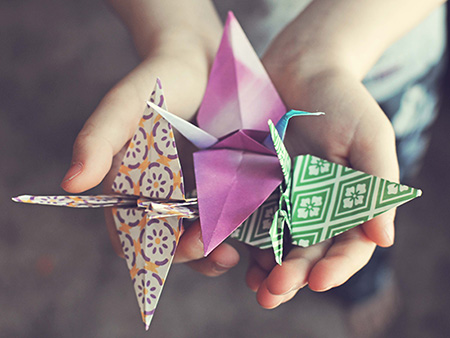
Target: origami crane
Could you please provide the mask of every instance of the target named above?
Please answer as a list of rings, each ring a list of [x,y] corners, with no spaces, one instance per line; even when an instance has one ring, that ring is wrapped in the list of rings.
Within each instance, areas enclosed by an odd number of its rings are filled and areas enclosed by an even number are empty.
[[[182,173],[172,128],[169,123],[151,108],[147,107],[136,131],[129,145],[118,173],[113,183],[112,190],[118,195],[76,196],[31,196],[25,195],[12,198],[17,202],[83,208],[112,207],[114,219],[140,308],[143,320],[148,330],[176,249],[182,227],[182,218],[197,218],[196,199],[185,199]],[[158,79],[150,99],[160,107],[166,107],[160,80]]]
[[[136,132],[131,140],[112,188],[116,195],[76,196],[35,196],[23,195],[12,199],[19,202],[85,208],[112,207],[114,219],[139,304],[143,320],[148,330],[177,246],[182,228],[182,219],[200,217],[205,256],[229,236],[261,248],[273,248],[277,262],[281,265],[285,242],[306,246],[328,239],[419,195],[420,191],[343,167],[309,155],[296,157],[293,166],[282,141],[289,119],[294,116],[323,114],[287,110],[264,68],[234,16],[230,12],[225,26],[222,40],[213,65],[205,94],[197,116],[198,127],[167,111],[160,81],[158,80]],[[193,154],[198,199],[185,199],[183,177],[172,127],[176,129],[201,150]]]
[[[279,190],[274,192],[252,216],[247,219],[230,237],[263,249],[273,248],[276,262],[281,265],[283,256],[284,246],[287,242],[294,245],[305,247],[321,242],[353,228],[391,209],[407,202],[421,195],[421,190],[416,189],[393,182],[327,161],[311,155],[302,155],[295,158],[293,165],[291,159],[275,126],[269,121],[271,135],[280,163],[284,177],[284,181]]]
[[[202,150],[194,153],[194,164],[198,202],[205,256],[221,243],[251,215],[272,193],[283,182],[279,163],[270,138],[267,123],[269,119],[279,122],[280,129],[284,131],[289,117],[296,115],[319,115],[323,113],[310,113],[292,110],[283,120],[287,110],[258,57],[233,14],[230,12],[224,29],[224,33],[212,68],[206,91],[197,116],[198,127],[150,103],[148,104],[169,121],[171,125],[195,145]]]

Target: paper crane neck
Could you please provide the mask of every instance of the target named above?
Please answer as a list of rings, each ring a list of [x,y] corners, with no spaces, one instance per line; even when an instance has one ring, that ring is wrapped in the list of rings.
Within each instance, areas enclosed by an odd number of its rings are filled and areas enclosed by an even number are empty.
[[[286,108],[282,101],[269,76],[234,15],[230,11],[225,26],[221,42],[212,67],[206,91],[197,116],[198,125],[212,135],[219,138],[232,131],[246,128],[259,130],[263,130],[267,127],[266,123],[269,118],[277,122],[286,112]]]

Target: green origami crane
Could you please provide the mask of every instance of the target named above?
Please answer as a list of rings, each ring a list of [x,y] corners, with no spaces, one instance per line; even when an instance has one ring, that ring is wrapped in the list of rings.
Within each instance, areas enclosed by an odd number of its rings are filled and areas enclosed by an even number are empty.
[[[231,236],[250,245],[265,249],[272,247],[274,251],[276,262],[281,265],[283,257],[283,247],[287,242],[303,247],[307,247],[326,240],[361,224],[391,209],[422,195],[421,190],[396,183],[327,161],[311,155],[304,155],[298,156],[294,159],[293,168],[291,159],[275,126],[269,120],[269,127],[274,146],[283,172],[284,180],[279,192],[272,194],[267,201],[246,220]]]

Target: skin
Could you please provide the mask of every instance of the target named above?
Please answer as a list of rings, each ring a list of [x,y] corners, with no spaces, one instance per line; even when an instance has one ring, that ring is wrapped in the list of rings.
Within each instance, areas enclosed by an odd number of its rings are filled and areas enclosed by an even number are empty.
[[[387,47],[415,26],[444,0],[380,0],[376,1],[346,0],[315,0],[277,36],[263,58],[263,62],[280,94],[289,108],[326,112],[325,117],[293,119],[287,133],[287,143],[290,154],[310,153],[393,181],[398,181],[398,167],[392,126],[379,106],[360,82]],[[62,187],[70,193],[78,193],[94,187],[104,179],[105,187],[109,187],[116,173],[128,141],[132,137],[157,76],[161,78],[170,110],[186,119],[192,119],[201,101],[207,82],[207,78],[221,35],[221,25],[213,7],[208,0],[122,1],[109,0],[111,5],[128,27],[143,61],[104,97],[77,137],[74,145],[72,166],[63,180]],[[285,258],[282,267],[275,264],[272,252],[251,248],[251,259],[246,277],[249,288],[256,292],[257,301],[263,308],[274,308],[291,299],[305,284],[315,291],[324,291],[342,284],[368,262],[377,245],[385,247],[394,244],[394,210],[334,238],[308,248],[295,247]],[[194,269],[208,276],[218,276],[237,264],[239,260],[238,252],[228,244],[222,244],[204,259],[199,222],[195,222],[182,234],[174,261],[188,264]],[[122,256],[111,213],[106,211],[106,219],[113,247]],[[181,140],[177,142],[185,173],[189,165],[192,149]]]

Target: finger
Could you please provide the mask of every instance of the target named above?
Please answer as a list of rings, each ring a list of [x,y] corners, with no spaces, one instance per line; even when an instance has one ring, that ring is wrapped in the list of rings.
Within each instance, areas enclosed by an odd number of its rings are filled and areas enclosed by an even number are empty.
[[[296,293],[308,283],[308,277],[311,269],[325,254],[333,241],[329,240],[317,244],[307,248],[295,247],[292,249],[283,261],[282,265],[275,266],[265,281],[261,285],[257,293],[257,301],[262,307],[270,309],[276,307],[282,303],[286,302],[296,295]]]
[[[113,157],[122,148],[132,135],[145,106],[145,101],[137,99],[138,95],[133,89],[130,84],[120,84],[108,93],[91,116],[86,122],[76,139],[73,150],[72,164],[65,176],[61,185],[65,190],[75,193],[81,192],[95,186],[100,183],[110,169]],[[122,112],[127,111],[126,115]]]
[[[264,249],[264,250],[257,247],[249,246],[250,255],[252,258],[254,263],[259,265],[262,269],[268,272],[272,270],[276,264],[273,252],[273,250],[269,249]]]
[[[225,243],[222,244],[218,247],[206,257],[204,257],[204,248],[202,240],[200,222],[196,221],[185,230],[180,239],[177,248],[174,259],[174,263],[189,263],[189,266],[195,270],[208,276],[217,276],[225,272],[236,265],[239,261],[239,254],[233,247]]]
[[[314,266],[309,274],[308,283],[310,289],[314,291],[326,291],[342,284],[363,267],[369,260],[376,246],[374,242],[367,237],[361,227],[356,227],[336,237],[333,244],[331,245],[323,259],[319,260]]]
[[[312,268],[320,259],[324,257],[328,249],[332,243],[332,240],[328,240],[306,248],[298,247],[294,247],[289,253],[283,261],[282,265],[275,266],[267,279],[267,287],[270,293],[274,295],[283,295],[288,293],[293,290],[297,290],[307,284],[309,273]]]
[[[262,268],[261,267],[253,258],[251,258],[246,274],[246,283],[249,288],[254,292],[257,292],[260,287],[262,283],[267,277],[270,271],[268,271]]]
[[[271,294],[268,290],[267,283],[267,279],[262,282],[260,287],[257,292],[257,300],[261,307],[268,309],[273,309],[286,302],[293,298],[297,293],[301,289],[296,289],[289,292],[284,295],[275,295]]]
[[[354,168],[391,181],[399,182],[399,171],[395,145],[395,136],[392,126],[385,115],[378,114],[373,116],[367,116],[361,124],[365,124],[358,129],[372,132],[362,134],[356,133],[349,156],[350,163]],[[386,247],[393,244],[395,235],[394,228],[395,208],[365,223],[362,227],[367,237],[378,245]]]
[[[388,247],[394,244],[395,238],[395,234],[394,221],[396,212],[396,208],[385,213],[380,215],[373,219],[365,223],[361,226],[365,234],[369,238],[378,245],[384,247]]]
[[[199,221],[196,221],[186,229],[183,234],[180,238],[175,254],[173,262],[176,263],[183,263],[200,259],[204,258],[204,248],[202,240],[201,229]]]
[[[188,265],[195,270],[207,276],[213,277],[221,275],[226,272],[233,267],[238,264],[239,260],[239,255],[237,251],[230,245],[226,243],[223,243],[216,248],[206,257],[199,260],[189,262]]]

